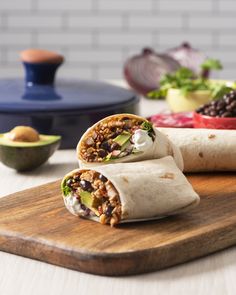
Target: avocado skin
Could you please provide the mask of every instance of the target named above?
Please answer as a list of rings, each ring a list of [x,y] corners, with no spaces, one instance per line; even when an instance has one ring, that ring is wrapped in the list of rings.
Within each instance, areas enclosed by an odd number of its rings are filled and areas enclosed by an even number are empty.
[[[0,145],[0,159],[3,164],[18,171],[29,171],[34,169],[38,167],[47,161],[52,154],[59,148],[60,144],[60,138],[58,140],[42,146],[26,147],[9,146],[5,145]]]

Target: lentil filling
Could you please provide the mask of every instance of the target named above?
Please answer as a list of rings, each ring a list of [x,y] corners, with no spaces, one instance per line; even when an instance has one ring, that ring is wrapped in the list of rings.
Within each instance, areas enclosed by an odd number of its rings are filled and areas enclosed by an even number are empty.
[[[86,217],[87,216],[96,216],[100,218],[100,223],[105,224],[109,224],[113,226],[120,222],[121,216],[121,205],[119,195],[113,184],[103,175],[98,172],[91,170],[84,170],[83,172],[77,171],[73,176],[69,176],[64,182],[62,186],[63,192],[66,199],[69,195],[76,198],[76,202],[80,204],[79,208],[78,215]]]
[[[145,130],[154,142],[155,136],[151,123],[141,118],[123,116],[119,115],[110,117],[102,121],[98,124],[88,133],[86,137],[81,143],[80,156],[84,161],[89,162],[106,162],[115,159],[124,157],[133,153],[141,152],[135,149],[133,140],[133,136],[136,130]]]

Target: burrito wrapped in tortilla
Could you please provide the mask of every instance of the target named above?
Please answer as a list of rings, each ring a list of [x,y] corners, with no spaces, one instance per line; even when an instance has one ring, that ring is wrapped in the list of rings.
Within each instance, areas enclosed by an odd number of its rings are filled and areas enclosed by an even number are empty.
[[[93,167],[97,165],[113,163],[132,162],[150,159],[161,158],[170,155],[173,157],[179,169],[183,170],[183,159],[180,151],[166,136],[156,129],[154,129],[149,121],[141,117],[130,114],[117,114],[105,118],[95,124],[85,132],[78,144],[77,149],[77,154],[79,161],[81,167]]]
[[[67,174],[64,178],[61,185],[65,205],[70,212],[75,215],[99,221],[103,224],[109,224],[113,226],[121,222],[128,222],[157,219],[162,217],[187,211],[198,204],[199,198],[186,178],[176,165],[172,157],[170,156],[164,158],[130,163],[118,163],[114,165],[107,165],[97,166],[91,169],[77,169]]]
[[[184,172],[192,172],[215,171],[236,171],[236,130],[203,129],[173,128],[158,128],[158,130],[164,133],[173,143],[179,147],[182,153],[183,158],[184,162]]]

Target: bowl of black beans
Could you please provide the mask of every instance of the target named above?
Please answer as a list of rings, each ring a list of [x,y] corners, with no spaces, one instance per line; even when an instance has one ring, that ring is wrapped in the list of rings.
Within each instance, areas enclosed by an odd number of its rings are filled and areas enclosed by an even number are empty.
[[[236,129],[236,90],[233,90],[228,93],[224,95],[221,99],[215,100],[208,103],[199,107],[194,113],[193,119],[195,128],[200,128],[223,129]]]

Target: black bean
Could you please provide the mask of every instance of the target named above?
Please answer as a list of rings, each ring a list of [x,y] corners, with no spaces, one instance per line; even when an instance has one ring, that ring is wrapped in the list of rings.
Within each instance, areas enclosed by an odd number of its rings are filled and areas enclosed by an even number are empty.
[[[111,132],[115,132],[116,131],[116,127],[112,127],[110,128]]]
[[[80,184],[81,188],[86,191],[91,192],[93,191],[93,188],[90,182],[85,180],[81,180],[79,184]]]
[[[101,174],[100,173],[98,178],[103,182],[106,182],[107,180],[107,178],[103,175]]]
[[[108,204],[107,210],[106,208],[105,215],[108,217],[110,217],[114,208],[115,207],[113,207],[109,205]]]
[[[199,107],[196,111],[198,113],[214,117],[218,116],[223,117],[236,117],[236,91],[234,90],[224,95],[222,99],[216,100]]]
[[[73,181],[80,181],[80,177],[81,176],[77,175],[73,177]]]
[[[230,107],[231,105],[231,110],[234,109],[236,109],[236,100],[232,101],[234,102],[231,102]]]
[[[98,154],[98,156],[103,158],[107,156],[106,155],[109,153],[103,149],[99,149]]]
[[[73,183],[73,180],[71,178],[66,181],[66,185],[70,187]]]
[[[213,101],[209,104],[212,106],[215,106],[217,103],[217,101]]]
[[[227,98],[225,100],[226,103],[229,104],[234,100],[234,98],[230,96],[227,96]]]
[[[113,142],[110,148],[111,152],[112,151],[119,149],[120,149],[120,145],[118,143],[114,142]]]
[[[210,111],[209,115],[213,117],[217,115],[217,112],[215,110],[211,110],[213,111]]]
[[[223,109],[226,105],[224,101],[222,100],[220,101],[219,101],[216,107],[217,110]]]
[[[79,205],[81,206],[81,209],[85,211],[87,209],[85,205],[83,204]]]
[[[106,141],[105,141],[101,143],[101,148],[107,151],[110,151],[110,144]]]
[[[225,112],[220,116],[223,117],[232,117],[232,113],[230,112]]]
[[[114,138],[121,134],[123,132],[117,131],[113,134],[112,138]]]
[[[230,104],[226,106],[226,110],[229,111],[230,111],[234,108],[231,107],[231,104]]]

